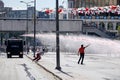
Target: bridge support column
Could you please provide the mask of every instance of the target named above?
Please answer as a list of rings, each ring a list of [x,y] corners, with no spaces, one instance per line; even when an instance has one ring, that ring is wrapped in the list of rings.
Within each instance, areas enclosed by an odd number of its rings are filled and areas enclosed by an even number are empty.
[[[116,30],[116,27],[117,23],[115,21],[113,24],[113,30]]]
[[[105,24],[105,28],[107,31],[108,27],[107,29],[108,23],[108,22],[103,23]]]
[[[86,35],[88,35],[88,31],[86,31]]]

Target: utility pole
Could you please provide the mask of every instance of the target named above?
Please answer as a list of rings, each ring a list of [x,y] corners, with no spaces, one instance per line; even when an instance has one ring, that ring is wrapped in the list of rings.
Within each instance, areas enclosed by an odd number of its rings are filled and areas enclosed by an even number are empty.
[[[28,34],[28,9],[29,3],[33,3],[34,1],[27,2],[21,1],[19,2],[26,4],[27,9],[26,12],[26,34]],[[26,51],[28,55],[28,41],[27,37],[25,37],[26,41]]]
[[[60,63],[60,52],[59,39],[59,15],[58,11],[59,7],[58,9],[59,2],[58,4],[59,0],[56,0],[56,62],[57,66],[56,64],[56,69],[61,70]]]
[[[36,44],[36,0],[34,0],[34,58],[35,56]]]

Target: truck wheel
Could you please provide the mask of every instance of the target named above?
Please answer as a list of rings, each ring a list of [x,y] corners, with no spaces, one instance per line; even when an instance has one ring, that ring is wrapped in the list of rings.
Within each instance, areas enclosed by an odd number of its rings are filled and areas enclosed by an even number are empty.
[[[23,58],[23,54],[20,54],[19,57],[22,58]]]
[[[7,58],[11,58],[11,55],[9,54],[7,54]]]
[[[11,58],[10,57],[7,53],[7,58]]]
[[[11,53],[10,55],[10,59],[12,57]]]

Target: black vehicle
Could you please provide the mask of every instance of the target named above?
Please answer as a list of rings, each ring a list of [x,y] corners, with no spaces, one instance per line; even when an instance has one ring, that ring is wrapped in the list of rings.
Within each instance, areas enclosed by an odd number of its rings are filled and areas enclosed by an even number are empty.
[[[13,54],[14,55],[19,55],[20,58],[23,58],[23,47],[25,44],[25,42],[21,39],[9,39],[5,41],[6,48],[7,58],[11,58]]]

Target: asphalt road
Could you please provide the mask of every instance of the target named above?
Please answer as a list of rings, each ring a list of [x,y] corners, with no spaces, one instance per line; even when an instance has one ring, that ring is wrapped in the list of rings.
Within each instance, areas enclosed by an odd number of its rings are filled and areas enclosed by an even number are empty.
[[[39,68],[41,67],[35,64],[37,63],[33,62],[25,56],[23,57],[25,58],[18,58],[17,56],[13,58],[6,58],[6,55],[2,53],[0,53],[0,80],[56,80],[54,76],[48,73],[41,68]]]

